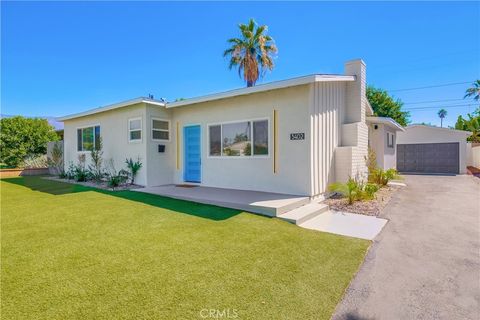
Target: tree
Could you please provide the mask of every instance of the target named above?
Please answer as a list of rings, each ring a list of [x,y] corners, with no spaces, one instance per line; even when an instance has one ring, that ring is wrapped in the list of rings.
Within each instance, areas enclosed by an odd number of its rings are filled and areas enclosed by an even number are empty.
[[[442,108],[442,109],[439,110],[438,113],[437,113],[441,120],[441,127],[443,127],[443,120],[446,116],[447,115],[447,111],[446,110]]]
[[[10,166],[16,166],[21,165],[25,158],[45,154],[47,150],[47,142],[52,141],[58,141],[58,136],[53,127],[48,123],[46,119],[34,118],[27,118],[19,116],[8,118],[2,118],[0,121],[0,161]]]
[[[223,52],[223,57],[230,57],[229,68],[238,67],[239,77],[243,73],[243,77],[246,82],[248,87],[254,86],[259,77],[264,75],[267,70],[272,71],[274,67],[273,56],[277,51],[273,38],[266,34],[268,29],[267,25],[258,26],[254,19],[250,19],[248,24],[240,24],[239,27],[241,34],[241,38],[232,38],[226,41],[232,46]]]
[[[461,116],[459,116],[455,125],[455,129],[460,130],[468,131],[473,132],[471,136],[467,138],[468,141],[480,143],[480,115],[476,115],[468,114],[468,119],[465,119]]]
[[[390,117],[401,125],[406,126],[410,121],[410,112],[402,110],[403,102],[399,99],[395,99],[389,95],[387,91],[382,89],[376,88],[372,86],[368,86],[366,92],[367,98],[373,109],[374,115],[382,117]]]
[[[464,97],[464,98],[473,97],[473,98],[475,101],[479,101],[480,99],[480,80],[475,80],[477,81],[473,82],[472,87],[468,88]]]

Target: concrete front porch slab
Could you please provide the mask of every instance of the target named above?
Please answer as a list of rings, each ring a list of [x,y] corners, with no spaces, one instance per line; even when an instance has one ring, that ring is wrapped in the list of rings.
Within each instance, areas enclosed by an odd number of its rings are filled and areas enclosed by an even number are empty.
[[[378,235],[387,222],[388,220],[364,215],[343,212],[333,211],[331,210],[321,214],[314,218],[307,221],[300,225],[302,227],[314,230],[326,232],[363,239],[372,240]]]
[[[187,186],[165,185],[161,186],[149,187],[131,190],[137,192],[142,192],[184,200],[195,202],[220,206],[262,214],[270,216],[276,216],[289,211],[310,202],[309,197],[305,197],[293,195],[263,192],[243,190],[239,190],[197,186]]]

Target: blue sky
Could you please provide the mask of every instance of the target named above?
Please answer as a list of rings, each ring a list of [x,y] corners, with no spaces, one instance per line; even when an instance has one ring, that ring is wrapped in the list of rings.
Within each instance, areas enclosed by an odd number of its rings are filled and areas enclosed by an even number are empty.
[[[404,2],[400,3],[362,2],[247,3],[89,2],[2,2],[1,6],[1,113],[31,116],[60,116],[152,93],[157,98],[164,97],[170,101],[245,86],[235,71],[229,71],[222,53],[226,46],[226,39],[238,35],[237,24],[253,17],[260,23],[268,25],[279,49],[275,70],[258,83],[315,73],[342,73],[344,61],[360,57],[367,63],[367,83],[390,90],[405,89],[470,81],[480,78],[480,2]],[[473,111],[475,107],[464,105],[472,102],[462,100],[467,83],[427,89],[390,91],[397,97],[402,99],[412,114],[412,122],[440,123],[436,113],[441,106],[447,109],[446,125],[453,125],[458,115]],[[443,102],[418,103],[439,100]]]

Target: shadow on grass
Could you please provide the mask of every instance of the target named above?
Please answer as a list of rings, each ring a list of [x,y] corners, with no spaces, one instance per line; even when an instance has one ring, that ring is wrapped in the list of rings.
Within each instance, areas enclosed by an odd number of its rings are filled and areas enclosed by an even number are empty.
[[[27,177],[3,178],[1,181],[30,188],[32,190],[47,193],[53,195],[61,195],[91,191],[145,204],[186,214],[217,221],[228,219],[242,212],[239,210],[198,203],[170,198],[151,194],[129,191],[111,191],[67,183],[43,179],[38,176],[25,176]]]

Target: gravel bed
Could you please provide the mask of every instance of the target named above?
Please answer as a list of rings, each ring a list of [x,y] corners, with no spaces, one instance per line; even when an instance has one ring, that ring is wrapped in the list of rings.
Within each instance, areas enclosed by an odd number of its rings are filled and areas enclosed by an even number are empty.
[[[139,185],[133,184],[126,184],[119,186],[114,189],[108,187],[106,182],[97,183],[95,182],[90,181],[84,182],[78,182],[74,180],[64,179],[63,179],[56,177],[45,177],[44,179],[52,180],[65,183],[76,184],[84,186],[97,188],[112,191],[119,191],[137,189],[142,188],[144,187]]]
[[[359,201],[355,201],[353,204],[349,205],[347,199],[342,197],[338,195],[335,195],[324,201],[325,204],[329,205],[331,210],[340,211],[354,213],[372,216],[378,216],[382,210],[388,203],[395,191],[402,187],[396,186],[386,186],[379,189],[376,194],[374,200]]]

